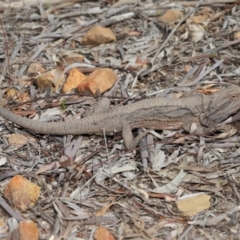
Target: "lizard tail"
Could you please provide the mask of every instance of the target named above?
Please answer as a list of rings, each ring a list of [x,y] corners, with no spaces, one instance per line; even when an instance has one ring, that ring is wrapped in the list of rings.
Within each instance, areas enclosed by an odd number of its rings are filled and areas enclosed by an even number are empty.
[[[16,124],[33,132],[45,134],[63,135],[67,134],[71,134],[75,135],[77,134],[88,133],[86,129],[85,122],[87,121],[81,119],[77,120],[72,120],[65,122],[43,122],[38,120],[34,120],[19,116],[19,115],[15,114],[8,110],[2,107],[0,107],[0,115],[4,118]]]

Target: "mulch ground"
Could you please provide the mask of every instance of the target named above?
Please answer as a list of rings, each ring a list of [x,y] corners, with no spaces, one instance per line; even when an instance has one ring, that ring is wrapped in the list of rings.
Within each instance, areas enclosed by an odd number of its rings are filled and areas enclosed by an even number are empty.
[[[240,239],[240,194],[239,133],[231,130],[202,136],[186,132],[182,129],[176,130],[151,131],[139,144],[135,150],[130,151],[125,148],[121,133],[110,136],[79,135],[75,136],[58,136],[34,133],[0,118],[0,239],[27,239],[27,233],[32,231],[28,225],[22,233],[20,223],[26,220],[32,220],[37,230],[31,239],[166,239]],[[86,115],[99,100],[99,97],[83,94],[73,89],[70,93],[63,93],[61,89],[71,69],[75,68],[87,75],[97,69],[111,69],[116,74],[117,78],[113,86],[101,95],[110,99],[113,106],[130,103],[141,99],[163,97],[178,98],[198,94],[212,94],[230,85],[240,86],[239,64],[240,48],[240,31],[239,27],[240,11],[239,1],[226,0],[200,1],[157,1],[121,0],[81,1],[40,0],[36,1],[0,1],[0,80],[2,105],[17,114],[34,119],[64,121]],[[88,31],[96,25],[111,29],[116,39],[103,43],[85,44],[82,40]],[[16,203],[9,196],[18,193],[17,181],[24,179],[33,184],[20,191],[27,195],[24,190],[33,187],[30,204],[25,198]],[[47,78],[42,83],[38,76],[54,70],[52,81]],[[141,129],[132,131],[136,136]],[[34,64],[40,68],[29,69]],[[9,190],[12,182],[15,190]],[[70,61],[66,61],[66,56],[70,56]]]

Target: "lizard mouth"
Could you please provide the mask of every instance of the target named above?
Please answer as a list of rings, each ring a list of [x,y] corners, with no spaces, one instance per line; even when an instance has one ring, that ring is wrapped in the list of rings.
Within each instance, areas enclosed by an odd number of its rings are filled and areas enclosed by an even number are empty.
[[[238,112],[234,114],[223,120],[225,121],[221,122],[223,123],[226,124],[224,123],[229,123],[236,122],[240,120],[240,112]]]
[[[223,117],[223,113],[222,115],[220,112],[216,113],[215,113],[208,116],[205,114],[200,114],[199,119],[200,124],[206,127],[212,127],[216,125],[216,124],[220,124],[223,123],[223,124],[235,122],[240,120],[240,112],[234,113],[225,117]]]

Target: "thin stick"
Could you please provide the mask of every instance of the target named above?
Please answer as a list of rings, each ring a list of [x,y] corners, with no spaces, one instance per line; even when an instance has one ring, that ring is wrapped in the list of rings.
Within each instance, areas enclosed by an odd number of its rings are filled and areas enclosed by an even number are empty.
[[[9,76],[10,64],[9,51],[7,38],[6,31],[5,31],[2,18],[1,19],[1,28],[4,40],[5,49],[5,53],[7,62],[7,72]]]

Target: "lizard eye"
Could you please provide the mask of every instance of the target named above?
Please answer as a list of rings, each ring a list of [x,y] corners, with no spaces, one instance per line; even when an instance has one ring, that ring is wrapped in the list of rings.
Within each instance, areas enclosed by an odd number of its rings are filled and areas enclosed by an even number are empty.
[[[236,99],[236,95],[231,95],[231,99],[233,100]]]

